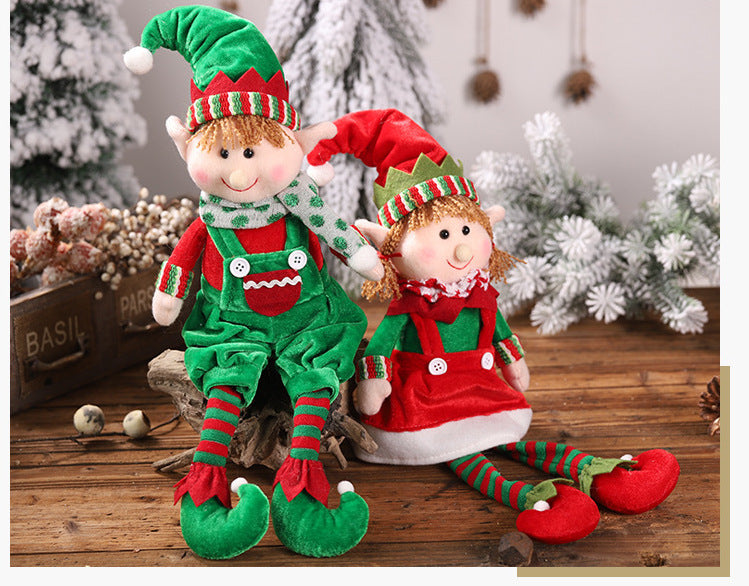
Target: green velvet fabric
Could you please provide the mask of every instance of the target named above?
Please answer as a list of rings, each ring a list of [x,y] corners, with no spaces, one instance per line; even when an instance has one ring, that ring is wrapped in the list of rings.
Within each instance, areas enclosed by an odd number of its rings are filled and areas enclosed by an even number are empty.
[[[393,349],[418,353],[422,352],[416,329],[414,325],[407,314],[385,315],[370,341],[365,352],[367,356],[378,355],[391,356]],[[475,350],[481,327],[480,310],[475,308],[466,308],[461,311],[453,323],[436,322],[446,352],[455,352],[469,350]],[[493,338],[495,343],[508,338],[512,335],[512,331],[501,313],[497,311],[495,332]]]
[[[281,486],[277,484],[271,502],[271,515],[275,533],[284,545],[294,552],[311,557],[329,557],[341,555],[357,545],[366,533],[369,519],[369,508],[363,498],[354,492],[347,492],[341,495],[339,508],[329,509],[305,492],[299,494],[289,502],[286,497]]]
[[[260,375],[271,355],[275,355],[275,364],[293,404],[301,394],[325,388],[332,390],[331,401],[337,396],[340,383],[354,375],[353,358],[366,329],[366,317],[363,311],[353,303],[335,281],[323,272],[324,293],[280,315],[271,317],[245,312],[224,311],[219,306],[220,292],[210,287],[204,278],[193,309],[182,330],[186,344],[185,363],[190,377],[198,389],[205,391],[220,384],[235,387],[243,396],[243,405],[249,404],[254,397]]]
[[[239,501],[233,509],[226,508],[214,497],[203,503],[200,507],[196,507],[188,493],[183,496],[181,502],[180,521],[183,537],[188,546],[199,556],[209,559],[227,559],[235,557],[255,546],[266,533],[269,525],[269,501],[260,488],[252,484],[243,484],[238,489]]]
[[[535,485],[533,489],[526,494],[525,501],[520,507],[526,510],[532,509],[535,503],[539,501],[545,501],[557,495],[557,491],[554,485],[557,484],[573,485],[573,481],[562,478],[551,479],[545,480]]]
[[[196,86],[203,91],[218,72],[223,70],[234,82],[252,66],[267,81],[282,68],[276,56],[266,40],[253,23],[222,10],[208,6],[182,6],[167,11],[155,17],[143,28],[140,44],[152,52],[161,47],[179,52],[191,65]]]

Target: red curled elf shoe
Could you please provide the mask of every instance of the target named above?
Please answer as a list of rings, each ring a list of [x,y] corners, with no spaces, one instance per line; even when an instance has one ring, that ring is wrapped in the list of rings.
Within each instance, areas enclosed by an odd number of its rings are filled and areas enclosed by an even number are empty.
[[[533,508],[521,512],[517,518],[516,525],[517,529],[534,539],[551,544],[562,544],[571,542],[581,539],[591,533],[597,526],[600,516],[596,503],[586,494],[568,485],[555,483],[554,487],[556,491],[556,495],[537,502]],[[544,508],[543,503],[547,503],[550,508]]]
[[[626,514],[638,514],[656,507],[668,497],[676,485],[680,471],[680,467],[674,455],[662,449],[652,449],[632,458],[635,462],[630,468],[616,467],[610,473],[596,475],[593,479],[590,491],[591,497],[598,503],[613,511]]]

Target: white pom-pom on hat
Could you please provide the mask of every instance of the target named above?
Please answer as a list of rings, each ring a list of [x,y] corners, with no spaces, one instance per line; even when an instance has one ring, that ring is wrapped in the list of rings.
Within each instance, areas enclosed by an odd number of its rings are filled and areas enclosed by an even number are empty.
[[[142,75],[147,73],[153,68],[153,54],[147,49],[140,46],[136,46],[127,51],[123,56],[123,59],[126,66],[130,71],[138,75]]]
[[[551,507],[547,501],[543,500],[540,500],[533,504],[533,509],[537,511],[547,511],[551,509]]]
[[[355,492],[354,487],[352,483],[348,481],[342,481],[338,483],[337,488],[338,493],[342,495],[343,494],[349,492]]]
[[[335,175],[334,167],[331,164],[326,162],[322,165],[316,166],[310,166],[307,171],[308,176],[313,179],[318,186],[323,186],[330,182]]]

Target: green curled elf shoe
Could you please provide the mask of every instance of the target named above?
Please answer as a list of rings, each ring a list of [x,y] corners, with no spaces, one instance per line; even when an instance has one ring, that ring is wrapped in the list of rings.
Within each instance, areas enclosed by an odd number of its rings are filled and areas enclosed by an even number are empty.
[[[239,495],[239,500],[235,507],[231,508],[229,489],[223,468],[212,466],[210,472],[203,471],[203,479],[210,474],[215,483],[198,488],[195,483],[192,487],[187,483],[179,486],[175,495],[175,504],[181,497],[180,522],[183,538],[192,551],[201,557],[208,559],[227,559],[235,557],[254,547],[267,532],[269,525],[269,503],[267,498],[259,487],[248,483],[243,479],[236,479],[231,488]],[[199,470],[194,477],[200,477]],[[192,475],[196,463],[191,468]]]
[[[339,482],[340,503],[338,509],[328,509],[327,504],[329,486],[320,462],[296,460],[293,464],[285,465],[279,470],[271,502],[271,516],[275,533],[283,544],[296,553],[311,557],[331,557],[341,555],[356,546],[368,531],[369,509],[365,500],[353,490],[353,486],[347,482]],[[296,469],[304,479],[295,483],[290,481],[288,474],[290,468]]]

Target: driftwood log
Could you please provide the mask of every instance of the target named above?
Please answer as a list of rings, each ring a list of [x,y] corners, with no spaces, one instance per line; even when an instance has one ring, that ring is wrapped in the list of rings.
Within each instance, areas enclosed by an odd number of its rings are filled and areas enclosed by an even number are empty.
[[[229,447],[229,457],[234,463],[248,468],[258,464],[277,471],[289,453],[293,428],[293,408],[276,370],[270,365],[262,375],[255,398],[251,404],[241,412],[238,425]],[[182,351],[166,350],[148,364],[148,383],[152,389],[167,393],[171,398],[180,415],[197,431],[201,430],[205,414],[207,400],[188,377]],[[332,404],[330,414],[323,429],[320,452],[333,454],[341,468],[346,468],[347,461],[339,446],[346,438],[369,453],[377,449],[377,445],[362,426],[351,416],[352,408],[351,395],[355,386],[353,380],[347,380],[341,386],[338,396]],[[162,471],[175,470],[189,466],[195,452],[194,448],[152,463],[155,468]]]

